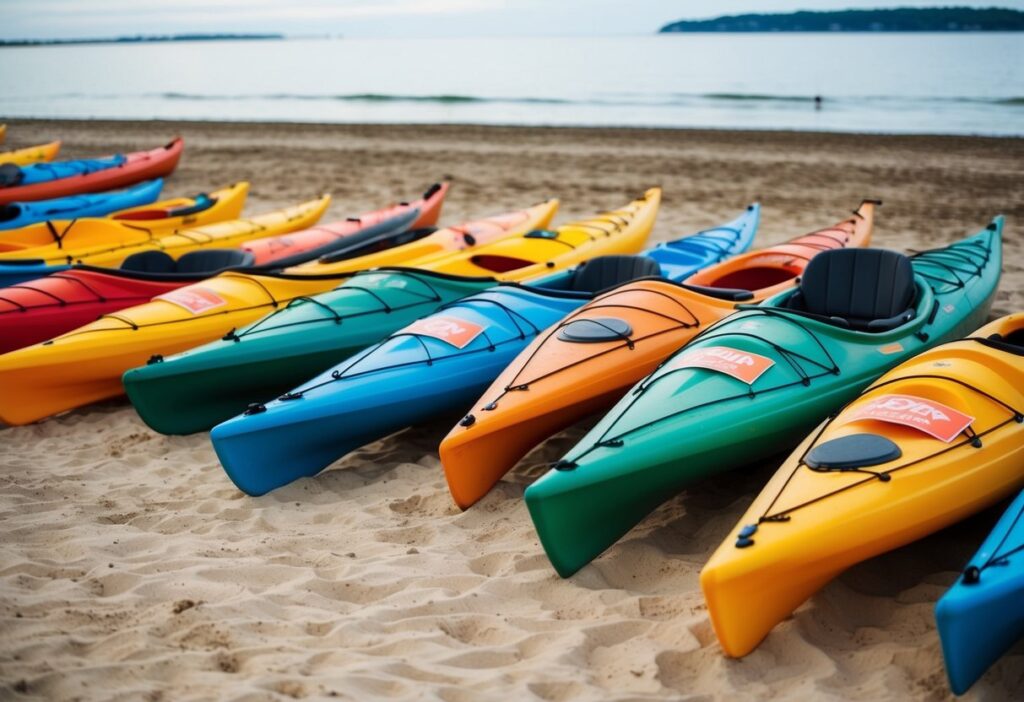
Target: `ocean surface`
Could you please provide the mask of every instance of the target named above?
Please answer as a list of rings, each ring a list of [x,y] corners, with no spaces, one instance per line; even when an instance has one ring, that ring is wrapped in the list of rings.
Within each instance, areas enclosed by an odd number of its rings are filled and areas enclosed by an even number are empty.
[[[689,34],[591,38],[311,39],[88,45],[0,49],[0,117],[33,117],[293,121],[353,123],[445,123],[669,127],[1007,135],[1024,136],[1024,34]]]

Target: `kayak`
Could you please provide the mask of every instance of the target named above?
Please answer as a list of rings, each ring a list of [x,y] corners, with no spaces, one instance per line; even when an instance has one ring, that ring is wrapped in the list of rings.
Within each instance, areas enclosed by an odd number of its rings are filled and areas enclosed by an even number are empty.
[[[235,248],[250,240],[286,232],[298,231],[308,228],[317,222],[330,204],[330,195],[323,195],[317,199],[255,217],[230,220],[197,227],[187,227],[168,233],[151,236],[143,229],[136,230],[119,243],[110,243],[87,249],[79,249],[71,259],[72,263],[96,266],[117,266],[133,253],[149,250],[162,250],[174,257],[195,250],[205,248]],[[25,262],[17,260],[0,260],[0,280],[20,275]],[[59,258],[44,259],[45,271],[52,272],[53,263]]]
[[[128,208],[133,208],[154,203],[158,198],[163,185],[163,179],[157,179],[141,183],[123,190],[104,193],[79,195],[33,202],[15,202],[0,206],[0,231],[16,229],[51,220],[67,220],[91,217],[103,217]]]
[[[387,250],[399,245],[413,232],[431,231],[437,223],[449,187],[449,183],[439,183],[431,186],[420,199],[412,202],[403,202],[339,222],[314,227],[290,234],[254,240],[242,245],[242,249],[252,253],[258,266],[273,263],[277,267],[288,267],[330,255],[340,261],[383,249]]]
[[[13,164],[0,165],[0,206],[11,202],[49,199],[84,193],[103,191],[126,186],[142,181],[168,175],[176,168],[185,144],[181,138],[177,138],[165,146],[148,151],[135,152],[98,159],[57,162],[49,164],[36,164],[20,167]]]
[[[246,252],[228,249],[202,249],[182,255],[177,261],[165,252],[157,250],[136,253],[125,260],[120,269],[110,269],[82,266],[32,281],[0,289],[0,354],[41,342],[123,308],[147,301],[155,297],[230,269],[253,265],[253,256]]]
[[[215,449],[230,479],[247,494],[259,495],[303,477],[315,475],[345,453],[437,414],[464,407],[528,340],[605,287],[659,270],[652,258],[614,255],[579,262],[589,254],[637,252],[652,229],[660,201],[660,192],[654,190],[624,208],[593,219],[562,226],[541,241],[569,245],[547,251],[552,270],[564,269],[531,285],[508,282],[449,303],[352,356],[372,338],[360,335],[346,358],[333,368],[322,366],[324,372],[271,402],[250,404],[245,413],[215,427],[211,434]],[[294,333],[289,338],[295,346],[311,335]],[[587,241],[593,231],[609,231],[613,235]],[[575,270],[563,270],[578,262]]]
[[[166,293],[146,303],[118,311],[41,344],[0,355],[0,409],[0,420],[10,424],[25,424],[56,413],[123,394],[121,377],[126,370],[143,365],[155,355],[168,356],[216,339],[300,298],[329,290],[344,282],[352,274],[311,277],[261,270],[253,272],[230,272]],[[496,226],[506,232],[548,221],[557,207],[557,200],[528,209],[524,215],[488,221],[480,230],[491,235]],[[363,258],[348,261],[357,271]],[[439,231],[442,240],[449,240],[451,232]],[[463,228],[466,232],[476,230],[472,223]],[[472,255],[476,247],[466,249],[463,255]]]
[[[336,248],[346,241],[359,240],[366,245],[392,233],[406,231],[412,226],[426,226],[436,223],[443,191],[431,191],[432,198],[390,207],[337,222],[243,244],[239,253],[246,256],[216,268],[194,265],[197,260],[215,260],[215,256],[197,257],[204,249],[184,254],[177,263],[164,251],[146,251],[129,256],[119,269],[81,266],[31,281],[0,289],[0,354],[47,340],[119,310],[141,304],[183,286],[196,283],[225,269],[269,264],[298,258],[302,249],[314,246],[310,256],[327,246]],[[139,270],[138,262],[151,262],[155,259],[157,264]]]
[[[0,261],[15,259],[37,259],[65,263],[103,246],[133,245],[179,229],[235,219],[241,215],[249,187],[248,182],[242,182],[209,194],[201,193],[191,197],[177,198],[130,208],[124,208],[110,217],[68,217],[52,218],[13,230],[0,232]],[[95,196],[75,196],[69,200]]]
[[[1007,497],[1024,484],[1024,345],[1013,348],[987,338],[1008,324],[1024,335],[1024,313],[982,328],[968,339],[943,344],[910,359],[891,370],[818,428],[791,454],[701,572],[701,582],[713,625],[726,654],[736,657],[748,655],[771,630],[805,600],[848,567],[931,534]],[[960,638],[960,643],[978,652],[981,639],[995,632],[994,618],[981,617],[976,625],[987,627],[984,637]],[[1024,609],[1018,605],[1019,623],[1024,624]],[[1024,577],[1023,561],[1017,573]]]
[[[963,694],[1005,653],[1018,641],[1024,638],[1024,494],[1023,491],[1004,514],[956,583],[936,604],[936,618],[949,681],[954,694]],[[1018,450],[1017,466],[1022,465]]]
[[[1000,277],[1002,217],[978,234],[944,248],[907,257],[880,249],[841,249],[821,253],[808,264],[797,289],[743,308],[703,332],[635,386],[555,467],[526,490],[526,502],[545,551],[560,575],[568,576],[604,551],[659,505],[698,479],[792,449],[822,418],[841,407],[885,371],[928,348],[964,335],[984,322]]]
[[[60,149],[61,141],[55,141],[46,144],[38,145],[17,150],[4,152],[0,152],[0,164],[13,164],[17,166],[22,166],[42,162],[50,162],[56,157]]]
[[[874,218],[874,203],[864,202],[855,215],[830,227],[769,248],[741,255],[696,272],[685,268],[662,280],[645,280],[626,284],[597,297],[538,337],[518,355],[476,401],[466,419],[454,427],[441,443],[439,453],[452,497],[463,510],[477,502],[521,459],[541,441],[585,417],[611,406],[634,384],[654,370],[659,363],[703,329],[735,311],[737,304],[758,302],[793,286],[809,261],[820,252],[843,247],[864,246],[869,242]],[[697,287],[689,282],[697,278],[704,283]]]
[[[452,268],[461,268],[464,254],[418,262],[416,270],[387,268],[356,276],[330,292],[302,300],[206,346],[127,372],[123,379],[126,391],[143,420],[161,433],[188,433],[205,430],[245,410],[251,402],[267,402],[409,323],[449,303],[496,285],[495,275],[466,276],[451,274]],[[476,256],[489,256],[491,251],[547,257],[553,271],[577,262],[580,248],[615,250],[628,236],[598,237],[596,247],[570,247],[583,244],[582,226],[570,225],[559,228],[557,241],[533,226],[514,238],[508,238],[477,250]],[[526,274],[521,271],[508,271],[500,276],[513,281]]]

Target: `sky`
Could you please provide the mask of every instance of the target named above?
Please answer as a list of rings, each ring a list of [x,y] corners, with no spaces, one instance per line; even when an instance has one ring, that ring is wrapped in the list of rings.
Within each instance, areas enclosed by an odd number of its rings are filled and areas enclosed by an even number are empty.
[[[824,10],[856,7],[962,5],[985,7],[995,5],[1024,10],[1024,0],[807,0],[573,0],[0,0],[0,38],[41,38],[106,37],[136,34],[169,34],[187,32],[277,32],[293,35],[343,35],[347,37],[415,37],[557,35],[611,35],[652,33],[662,25],[678,19],[698,19],[751,12],[787,12],[801,9]]]

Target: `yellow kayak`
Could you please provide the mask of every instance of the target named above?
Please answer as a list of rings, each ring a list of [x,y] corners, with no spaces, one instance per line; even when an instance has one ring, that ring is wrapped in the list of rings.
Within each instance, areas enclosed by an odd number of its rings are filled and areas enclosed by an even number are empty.
[[[788,458],[704,568],[700,580],[714,628],[726,654],[737,657],[750,653],[775,625],[846,568],[940,530],[1016,492],[1024,481],[1024,312],[987,324],[968,338],[935,347],[894,368],[816,430]]]
[[[12,163],[19,166],[28,165],[35,163],[52,161],[57,155],[61,146],[61,141],[55,141],[46,144],[38,145],[17,150],[4,152],[0,152],[0,164]]]
[[[206,196],[177,198],[121,211],[108,218],[89,218],[43,222],[0,233],[0,262],[15,259],[32,259],[46,265],[77,263],[114,266],[133,253],[150,248],[171,249],[183,253],[192,248],[176,248],[190,243],[189,238],[199,242],[211,237],[221,238],[227,230],[221,229],[207,231],[196,228],[239,219],[249,190],[248,182],[242,182]],[[188,229],[193,232],[187,236],[178,231]],[[320,201],[325,209],[327,201]],[[219,246],[232,246],[220,242]],[[239,243],[248,239],[238,239]]]
[[[316,275],[225,273],[195,285],[187,286],[145,304],[119,311],[46,342],[0,355],[0,420],[8,424],[26,424],[56,413],[123,394],[121,375],[128,369],[145,364],[152,355],[170,355],[216,339],[271,312],[297,298],[328,291],[345,281],[350,274]],[[554,241],[528,237],[528,233],[548,225],[558,206],[557,199],[520,212],[440,230],[431,235],[435,241],[463,248],[452,256],[430,257],[445,263],[426,266],[439,271],[457,266],[459,258],[482,255],[507,237],[519,242],[522,256],[532,249],[559,256],[576,251]],[[365,269],[364,261],[373,259],[376,254],[344,261],[349,271]],[[404,263],[413,265],[418,262],[411,258]]]

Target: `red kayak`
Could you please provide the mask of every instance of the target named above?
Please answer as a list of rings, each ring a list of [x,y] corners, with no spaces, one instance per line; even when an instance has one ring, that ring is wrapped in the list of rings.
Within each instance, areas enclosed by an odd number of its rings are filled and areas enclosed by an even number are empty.
[[[184,147],[184,141],[179,136],[165,146],[156,149],[125,154],[123,162],[114,167],[26,185],[13,185],[0,188],[0,206],[13,202],[50,199],[85,193],[104,191],[127,186],[146,180],[169,175],[176,167]]]
[[[442,183],[431,186],[418,201],[404,202],[367,214],[289,234],[254,240],[239,247],[253,254],[257,265],[273,264],[277,267],[291,266],[329,254],[336,259],[343,251],[352,257],[389,247],[397,243],[394,238],[408,231],[434,226],[437,222],[450,184]]]
[[[391,206],[353,218],[295,233],[248,242],[241,250],[198,250],[183,255],[176,261],[161,250],[146,251],[130,256],[119,269],[79,266],[28,282],[0,289],[0,354],[39,343],[96,320],[100,316],[150,301],[154,297],[202,280],[225,270],[257,265],[278,267],[300,263],[326,253],[332,256],[360,255],[401,243],[407,232],[436,224],[449,185],[434,185],[417,201]]]

